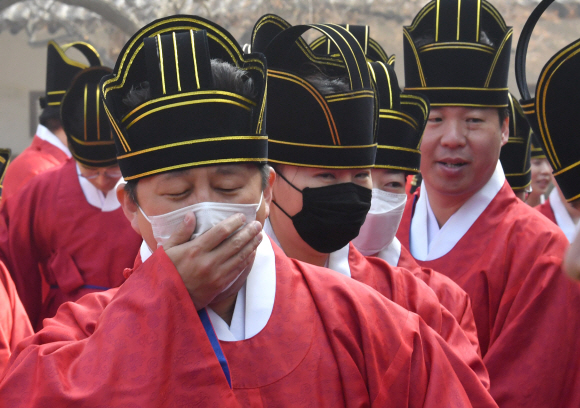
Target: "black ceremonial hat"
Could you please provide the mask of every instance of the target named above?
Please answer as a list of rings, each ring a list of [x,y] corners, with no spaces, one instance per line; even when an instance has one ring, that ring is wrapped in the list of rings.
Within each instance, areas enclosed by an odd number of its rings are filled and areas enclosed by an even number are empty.
[[[49,41],[47,49],[47,65],[46,88],[46,95],[40,98],[40,104],[43,109],[50,106],[60,106],[61,102],[73,79],[80,71],[90,66],[71,59],[64,53],[70,48],[74,48],[80,51],[87,59],[91,66],[101,66],[100,56],[93,46],[84,42],[74,42],[61,47],[53,41]]]
[[[508,142],[501,148],[500,157],[500,161],[504,171],[507,180],[512,189],[523,189],[528,187],[531,182],[531,130],[528,122],[518,101],[510,93],[509,98],[509,115],[510,121]]]
[[[486,0],[432,0],[415,17],[412,24],[403,28],[405,81],[405,89],[420,92],[428,98],[432,107],[443,106],[492,107],[508,107],[508,73],[511,48],[512,28],[507,26],[498,11]]]
[[[300,166],[327,168],[364,168],[373,166],[376,152],[374,114],[377,107],[374,91],[363,51],[353,35],[340,26],[332,24],[318,24],[291,26],[277,15],[266,15],[256,22],[252,36],[252,51],[264,52],[268,61],[268,109],[269,162]],[[303,67],[312,68],[330,77],[344,77],[349,85],[348,91],[322,95],[305,77]],[[316,55],[301,37],[304,32],[312,28],[329,37],[336,45],[340,58]]]
[[[265,131],[265,108],[266,62],[262,54],[245,54],[231,34],[216,24],[197,16],[178,15],[157,20],[144,27],[131,38],[121,52],[112,75],[103,78],[101,83],[105,107],[116,133],[117,158],[125,181],[173,170],[213,164],[267,161],[267,137]],[[244,70],[255,86],[256,96],[253,100],[231,91],[222,90],[214,82],[210,59],[218,59]],[[131,110],[122,102],[128,92],[147,80],[152,98]]]
[[[367,25],[361,25],[341,24],[341,26],[351,33],[356,38],[369,61],[380,61],[386,64],[394,65],[395,55],[389,56],[387,54],[383,48],[377,41],[370,37],[370,27]],[[326,55],[337,55],[338,51],[333,42],[324,35],[313,41],[310,45],[311,49],[317,54]]]
[[[103,101],[100,95],[100,81],[103,76],[110,74],[112,70],[107,67],[91,67],[80,72],[73,81],[61,104],[61,119],[71,153],[76,160],[88,167],[107,167],[117,164],[116,153],[112,129],[104,108]]]
[[[375,85],[379,99],[379,119],[377,135],[377,151],[375,163],[375,168],[383,168],[415,173],[419,172],[421,154],[419,149],[424,129],[427,123],[430,108],[428,100],[421,95],[401,92],[398,83],[394,68],[390,65],[380,62],[371,62],[369,66]]]
[[[534,27],[543,12],[553,0],[541,2],[531,15],[525,25],[517,47],[516,60],[516,75],[517,83],[523,98],[521,102],[522,107],[553,169],[553,174],[566,200],[570,202],[580,198],[580,128],[578,124],[578,114],[580,110],[580,39],[573,42],[553,55],[543,68],[537,81],[535,98],[531,98],[526,82],[525,73],[525,59],[529,40]]]
[[[532,131],[531,136],[531,158],[534,159],[545,159],[546,155],[538,138],[536,134]]]
[[[8,166],[10,162],[11,153],[11,149],[7,148],[0,148],[0,195],[1,197],[3,186],[3,180]]]

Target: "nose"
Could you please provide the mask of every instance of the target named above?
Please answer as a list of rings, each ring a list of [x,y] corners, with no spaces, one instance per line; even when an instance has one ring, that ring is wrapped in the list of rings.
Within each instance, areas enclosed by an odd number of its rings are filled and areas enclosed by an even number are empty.
[[[466,144],[466,134],[467,130],[463,124],[459,121],[455,120],[447,120],[441,130],[443,134],[440,140],[440,144],[445,147],[453,149],[465,146]]]
[[[550,175],[552,169],[546,159],[542,164],[540,173],[544,175]]]

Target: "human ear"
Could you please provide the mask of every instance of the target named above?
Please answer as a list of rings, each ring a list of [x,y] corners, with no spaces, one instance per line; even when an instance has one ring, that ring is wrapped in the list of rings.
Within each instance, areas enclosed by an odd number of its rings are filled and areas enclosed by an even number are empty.
[[[506,116],[506,117],[503,122],[501,128],[501,146],[503,146],[508,142],[509,136],[509,116]]]
[[[116,190],[117,198],[122,208],[125,215],[129,221],[133,229],[141,236],[141,233],[138,222],[138,216],[139,208],[138,206],[124,189],[124,183],[118,183]]]
[[[266,186],[263,191],[264,208],[265,212],[265,219],[269,216],[270,205],[272,200],[273,194],[273,187],[276,177],[276,172],[271,166],[269,170],[269,175],[268,182]]]

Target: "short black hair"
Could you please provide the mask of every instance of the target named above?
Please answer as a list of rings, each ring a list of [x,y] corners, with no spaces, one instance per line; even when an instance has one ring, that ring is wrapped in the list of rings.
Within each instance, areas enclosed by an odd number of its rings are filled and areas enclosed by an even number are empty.
[[[508,117],[509,117],[509,110],[506,106],[505,108],[498,108],[498,112],[500,128],[503,124],[504,120]]]
[[[255,163],[259,170],[261,174],[261,186],[263,191],[267,187],[269,179],[270,170],[270,166],[266,163]],[[137,189],[138,179],[132,180],[126,182],[124,189],[128,196],[134,203],[138,204],[137,194],[136,189]]]
[[[39,123],[43,126],[47,128],[53,133],[58,129],[62,128],[62,125],[60,113],[60,108],[56,106],[48,106],[44,108],[39,118]]]

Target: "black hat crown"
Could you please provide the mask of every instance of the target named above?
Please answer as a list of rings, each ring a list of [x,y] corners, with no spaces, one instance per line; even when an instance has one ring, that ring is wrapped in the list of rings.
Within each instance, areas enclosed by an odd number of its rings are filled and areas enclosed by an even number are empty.
[[[423,133],[429,116],[430,107],[427,99],[422,95],[405,92],[401,92],[393,66],[382,62],[371,62],[369,66],[379,98],[379,107],[377,139],[377,153],[375,163],[375,168],[383,168],[414,173],[419,172],[421,154],[419,150]]]
[[[540,142],[536,134],[535,134],[532,129],[531,134],[531,158],[534,159],[546,159],[546,155]]]
[[[73,81],[61,104],[61,119],[71,153],[76,160],[88,167],[107,167],[116,164],[116,152],[112,129],[104,108],[100,87],[100,81],[103,76],[110,74],[112,70],[106,67],[91,67],[80,72]]]
[[[425,95],[433,106],[495,107],[499,108],[508,106],[508,89],[507,85],[513,28],[507,27],[501,15],[491,4],[484,0],[432,0],[417,15],[411,25],[403,28],[405,71],[405,90],[417,91]]]
[[[544,0],[538,5],[529,18],[525,25],[519,40],[516,55],[516,75],[517,83],[523,98],[521,104],[535,134],[553,169],[553,174],[566,200],[570,202],[580,198],[580,129],[578,125],[578,113],[580,109],[580,39],[576,40],[559,51],[549,60],[543,68],[538,79],[535,97],[531,98],[527,85],[525,75],[525,60],[528,44],[534,27],[544,11],[554,0]]]
[[[3,186],[3,180],[8,166],[10,162],[11,154],[11,149],[7,148],[0,148],[0,195],[1,197]]]
[[[61,47],[53,41],[49,41],[47,48],[47,65],[46,88],[46,95],[40,98],[40,104],[43,109],[50,106],[60,106],[61,102],[73,79],[79,72],[91,66],[101,66],[100,56],[94,47],[87,43],[83,42],[74,42]],[[69,58],[65,53],[69,48],[74,48],[78,50],[87,58],[89,65],[84,64]]]
[[[509,133],[509,137],[507,143],[501,148],[500,159],[506,178],[511,188],[515,190],[527,188],[531,183],[531,128],[520,105],[515,97],[509,94],[509,116],[510,120]]]
[[[265,132],[266,62],[262,54],[245,54],[231,34],[216,24],[197,16],[178,15],[161,19],[148,24],[133,36],[122,50],[112,75],[103,78],[101,83],[105,107],[116,133],[117,158],[125,179],[130,180],[168,171],[206,165],[242,162],[267,162],[267,137]],[[257,94],[254,101],[236,92],[220,90],[214,82],[211,63],[213,59],[220,60],[245,71],[244,75],[252,80]],[[151,99],[130,110],[123,103],[126,93],[148,81]]]
[[[359,43],[365,54],[368,61],[380,61],[386,64],[394,65],[395,55],[389,56],[377,41],[370,37],[370,27],[367,25],[361,25],[341,24],[341,26],[351,33]],[[322,55],[337,56],[338,51],[333,42],[324,35],[316,39],[310,44],[310,48],[317,54]]]
[[[333,24],[318,24],[291,26],[277,15],[265,15],[254,26],[252,51],[263,51],[268,60],[268,112],[269,162],[300,166],[332,168],[361,168],[373,166],[376,152],[374,115],[376,107],[375,94],[363,51],[353,35],[340,26]],[[322,95],[306,78],[302,71],[305,66],[332,77],[345,77],[348,83],[348,90]],[[300,36],[309,29],[314,29],[330,38],[339,51],[340,58],[316,55]]]

